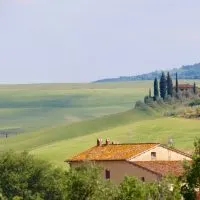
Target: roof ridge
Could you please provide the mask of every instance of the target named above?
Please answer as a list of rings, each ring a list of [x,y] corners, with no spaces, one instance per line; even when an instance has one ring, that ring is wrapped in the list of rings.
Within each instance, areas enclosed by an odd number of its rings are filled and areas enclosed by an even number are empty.
[[[142,142],[138,143],[122,143],[114,144],[116,143],[112,144],[112,143],[108,145],[136,145],[139,144],[137,145],[144,144],[159,144],[161,143],[153,142],[143,142],[145,143]],[[107,144],[103,144],[101,145],[106,145],[107,147]]]
[[[135,163],[140,162],[150,162],[155,163],[158,162],[156,163],[161,162],[184,162],[184,160],[156,160],[152,161],[154,160],[144,161],[140,160],[142,161],[137,160],[139,161],[128,161],[131,162],[137,162]],[[188,160],[187,159],[187,161],[188,161]]]

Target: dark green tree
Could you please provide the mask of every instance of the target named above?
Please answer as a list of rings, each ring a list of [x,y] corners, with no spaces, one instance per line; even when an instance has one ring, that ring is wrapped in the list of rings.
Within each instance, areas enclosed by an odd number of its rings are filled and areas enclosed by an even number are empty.
[[[194,81],[193,90],[193,91],[195,95],[197,91],[196,88],[196,83]]]
[[[169,72],[167,74],[167,94],[170,96],[172,96],[173,92],[173,82]]]
[[[177,72],[176,75],[176,87],[175,87],[176,89],[176,93],[178,93],[179,89],[178,76]]]
[[[160,96],[164,99],[165,99],[167,91],[167,83],[166,79],[165,74],[163,71],[160,79]]]
[[[196,192],[195,191],[196,189],[200,189],[200,140],[199,138],[195,140],[194,145],[194,150],[195,148],[192,158],[192,162],[190,163],[186,163],[185,166],[186,172],[185,176],[185,180],[182,181],[185,183],[186,183],[182,188],[182,193],[186,200],[187,199],[193,200],[197,199],[195,197]]]
[[[159,94],[158,81],[156,77],[154,80],[154,97],[155,99],[159,97]]]
[[[19,154],[12,152],[7,152],[0,155],[0,194],[1,194],[9,199],[22,199],[26,200],[30,199],[30,200],[34,199],[53,200],[61,200],[66,199],[67,195],[66,194],[66,180],[65,171],[61,169],[53,167],[52,165],[47,162],[36,159],[35,157],[24,152]]]

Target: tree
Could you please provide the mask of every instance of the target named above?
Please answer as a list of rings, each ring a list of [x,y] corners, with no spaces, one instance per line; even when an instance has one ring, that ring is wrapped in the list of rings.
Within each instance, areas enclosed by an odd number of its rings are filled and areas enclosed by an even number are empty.
[[[32,199],[45,200],[61,200],[66,199],[66,173],[63,169],[55,168],[52,165],[45,161],[42,161],[37,159],[25,152],[19,154],[12,152],[1,153],[0,158],[0,193],[9,199],[23,199],[28,200],[26,199],[34,200]]]
[[[154,80],[154,99],[158,98],[159,96],[159,94],[158,81],[156,77]]]
[[[196,83],[194,81],[193,90],[193,91],[195,95],[197,91],[196,90]]]
[[[165,74],[163,71],[160,79],[160,95],[164,100],[166,96],[167,87],[167,84]]]
[[[145,200],[147,199],[158,200],[162,199],[163,200],[181,200],[181,183],[179,179],[175,177],[171,176],[165,176],[167,177],[163,177],[159,182],[146,183],[146,187],[147,197]]]
[[[115,191],[115,187],[109,182],[102,179],[101,168],[98,167],[90,163],[84,163],[84,164],[76,168],[71,168],[69,172],[68,173],[67,184],[68,198],[66,199],[75,200],[85,200],[89,199],[94,200],[98,199],[99,200],[105,200],[103,199],[113,200],[115,195],[118,193],[116,192]]]
[[[176,90],[176,93],[178,93],[179,89],[178,77],[178,73],[176,73],[176,88],[175,86]]]
[[[151,99],[151,89],[149,89],[149,96]]]
[[[128,200],[137,199],[144,200],[146,197],[146,191],[145,184],[134,177],[125,177],[124,181],[120,184],[119,189],[119,194],[116,200]]]
[[[167,74],[167,94],[170,96],[172,96],[173,92],[173,82],[169,72]]]
[[[196,193],[195,191],[197,188],[200,189],[200,138],[199,138],[194,141],[194,152],[192,156],[192,162],[190,163],[185,163],[185,167],[186,171],[185,176],[185,180],[182,181],[186,183],[182,188],[182,193],[186,200],[187,199],[194,200],[195,198]]]

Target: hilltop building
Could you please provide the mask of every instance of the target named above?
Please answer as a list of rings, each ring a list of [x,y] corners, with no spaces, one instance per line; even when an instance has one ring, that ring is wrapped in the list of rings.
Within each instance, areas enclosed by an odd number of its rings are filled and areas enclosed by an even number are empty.
[[[180,91],[193,91],[194,86],[189,84],[179,84],[178,87]]]
[[[150,182],[151,181],[160,180],[164,175],[171,174],[176,176],[180,176],[184,173],[183,164],[183,160],[191,160],[191,156],[188,154],[174,148],[168,147],[159,143],[140,143],[122,144],[118,144],[112,143],[107,139],[105,143],[103,144],[101,139],[97,139],[97,145],[77,155],[66,161],[70,164],[71,167],[76,167],[80,165],[86,161],[91,161],[103,168],[103,175],[105,179],[109,179],[116,183],[120,183],[124,178],[124,176],[134,176],[144,181]]]

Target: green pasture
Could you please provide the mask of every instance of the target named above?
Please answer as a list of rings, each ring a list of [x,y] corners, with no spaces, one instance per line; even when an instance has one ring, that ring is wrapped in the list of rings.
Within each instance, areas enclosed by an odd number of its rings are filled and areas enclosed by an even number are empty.
[[[173,137],[175,147],[183,150],[191,154],[194,138],[199,136],[200,124],[198,120],[193,120],[169,118],[159,118],[157,119],[151,119],[142,121],[138,121],[130,123],[126,125],[122,125],[118,127],[93,133],[86,135],[72,138],[56,142],[39,147],[32,150],[31,153],[32,153],[42,158],[47,160],[52,161],[57,165],[62,165],[65,163],[63,161],[78,153],[87,149],[92,146],[96,145],[96,139],[100,137],[105,141],[108,137],[112,141],[116,141],[121,143],[142,142],[158,142],[162,143],[167,144],[168,138]]]
[[[133,107],[135,102],[143,97],[148,90],[148,86],[151,82],[145,82],[108,83],[94,84],[95,83],[87,84],[86,83],[80,84],[44,84],[22,85],[0,85],[0,127],[15,127],[23,129],[26,132],[30,132],[38,130],[42,128],[51,127],[63,124],[68,124],[73,122],[102,116],[124,111]]]

